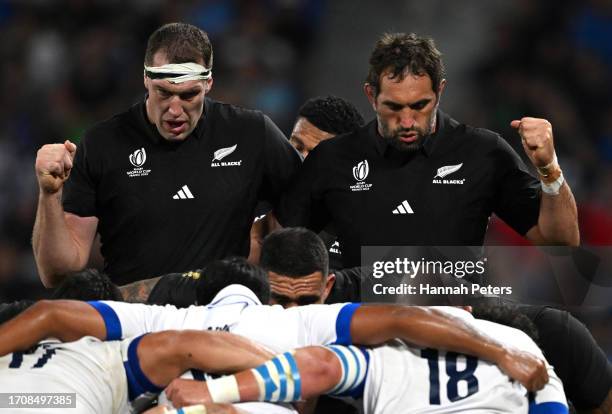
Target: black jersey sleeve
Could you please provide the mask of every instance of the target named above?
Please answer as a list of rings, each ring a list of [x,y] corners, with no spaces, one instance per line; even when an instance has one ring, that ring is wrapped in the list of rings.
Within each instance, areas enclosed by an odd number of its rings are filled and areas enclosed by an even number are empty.
[[[498,184],[497,193],[495,199],[494,212],[505,222],[520,234],[525,235],[527,231],[537,224],[539,214],[541,190],[539,181],[530,174],[524,163],[514,149],[499,136],[496,151],[496,180]]]
[[[174,273],[163,275],[156,284],[152,290],[147,300],[147,304],[164,305],[169,304],[178,307],[186,307],[197,304],[197,286],[202,275],[200,270],[183,273]]]
[[[322,142],[312,151],[304,161],[300,169],[281,198],[278,206],[274,211],[279,223],[285,227],[306,227],[318,233],[330,222],[329,212],[323,200],[323,187],[322,182],[325,178],[324,162],[322,160],[324,156],[323,149],[326,143]]]
[[[329,304],[333,303],[354,302],[361,302],[362,267],[355,267],[338,270],[331,270],[331,273],[335,273],[335,282],[325,302]]]
[[[298,170],[301,164],[301,157],[291,145],[285,136],[269,117],[264,115],[264,167],[263,180],[259,196],[260,200],[264,200],[274,205],[276,205],[282,193],[288,186],[291,180]]]
[[[577,410],[587,410],[597,408],[602,404],[608,393],[612,388],[612,367],[608,361],[605,353],[598,345],[586,326],[570,313],[566,311],[548,307],[532,306],[523,305],[519,308],[534,322],[538,329],[540,345],[547,359],[563,382],[567,397]]]
[[[97,216],[96,205],[96,172],[92,162],[93,154],[88,143],[89,139],[87,133],[78,145],[69,179],[65,182],[62,193],[64,210],[82,217],[86,217]]]

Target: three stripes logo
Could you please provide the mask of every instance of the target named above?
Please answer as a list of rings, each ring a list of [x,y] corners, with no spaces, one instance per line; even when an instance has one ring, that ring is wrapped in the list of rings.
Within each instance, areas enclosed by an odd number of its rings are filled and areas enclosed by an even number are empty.
[[[392,211],[393,214],[397,215],[414,214],[413,210],[407,201],[408,200],[404,200],[401,204],[396,207],[397,208]]]
[[[173,199],[192,199],[196,198],[194,196],[189,189],[187,185],[184,185],[173,197]]]

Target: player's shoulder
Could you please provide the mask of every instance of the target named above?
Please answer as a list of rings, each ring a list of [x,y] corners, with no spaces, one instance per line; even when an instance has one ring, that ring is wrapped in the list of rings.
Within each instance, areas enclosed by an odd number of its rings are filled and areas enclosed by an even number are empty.
[[[471,144],[487,147],[495,148],[499,146],[503,140],[504,143],[505,141],[499,133],[482,127],[473,126],[469,124],[463,124],[450,118],[449,117],[448,127],[452,134],[460,137],[465,140],[469,140]]]
[[[84,145],[91,146],[105,146],[112,145],[113,141],[124,140],[126,134],[132,134],[142,136],[142,130],[147,127],[144,111],[144,102],[140,102],[133,105],[123,112],[115,114],[110,117],[95,123],[84,132],[81,139]]]
[[[322,141],[311,151],[305,161],[311,158],[313,159],[326,159],[331,158],[335,159],[349,157],[352,157],[355,153],[362,154],[367,143],[368,128],[367,127],[362,127],[355,131],[338,135]]]
[[[210,112],[204,116],[211,116],[215,118],[215,120],[220,120],[232,123],[238,122],[241,123],[246,123],[253,122],[260,123],[264,122],[264,115],[261,111],[247,108],[237,105],[214,100],[212,99],[206,98],[206,109]]]

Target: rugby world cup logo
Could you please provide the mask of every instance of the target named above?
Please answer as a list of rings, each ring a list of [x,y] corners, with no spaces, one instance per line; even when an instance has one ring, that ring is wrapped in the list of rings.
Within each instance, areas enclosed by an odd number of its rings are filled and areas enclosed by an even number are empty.
[[[137,150],[130,154],[129,159],[130,163],[135,167],[140,167],[145,163],[146,159],[146,153],[144,148],[141,148]]]
[[[369,166],[367,160],[363,160],[353,167],[353,175],[356,181],[364,181],[367,177],[369,173]]]

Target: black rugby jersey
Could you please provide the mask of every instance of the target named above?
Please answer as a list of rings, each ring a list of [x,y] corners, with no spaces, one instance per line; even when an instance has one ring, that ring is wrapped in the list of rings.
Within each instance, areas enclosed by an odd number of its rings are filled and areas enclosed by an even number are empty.
[[[249,233],[257,200],[266,200],[274,204],[301,163],[300,157],[276,125],[262,113],[206,99],[204,113],[193,133],[184,142],[169,142],[160,136],[155,126],[148,121],[144,101],[127,111],[97,125],[87,132],[78,147],[72,171],[63,191],[64,210],[80,216],[96,216],[99,220],[98,231],[101,237],[106,272],[119,284],[172,272],[180,272],[203,266],[212,260],[234,255],[247,256],[249,249]]]
[[[537,327],[539,336],[539,344],[547,360],[553,367],[563,383],[565,393],[576,409],[581,410],[591,410],[597,408],[601,405],[612,388],[612,366],[608,360],[605,353],[598,345],[586,326],[567,311],[544,306],[530,305],[517,305],[519,311],[528,316]]]
[[[439,111],[437,118],[437,132],[426,138],[421,150],[414,153],[402,153],[387,144],[378,134],[376,120],[356,132],[331,138],[320,143],[309,155],[284,196],[276,213],[280,223],[285,226],[305,226],[317,232],[331,223],[337,232],[342,250],[344,267],[360,266],[360,247],[368,245],[389,246],[407,245],[482,245],[490,214],[495,213],[523,236],[537,222],[541,193],[539,181],[531,175],[517,153],[498,135],[490,131],[461,124]]]

